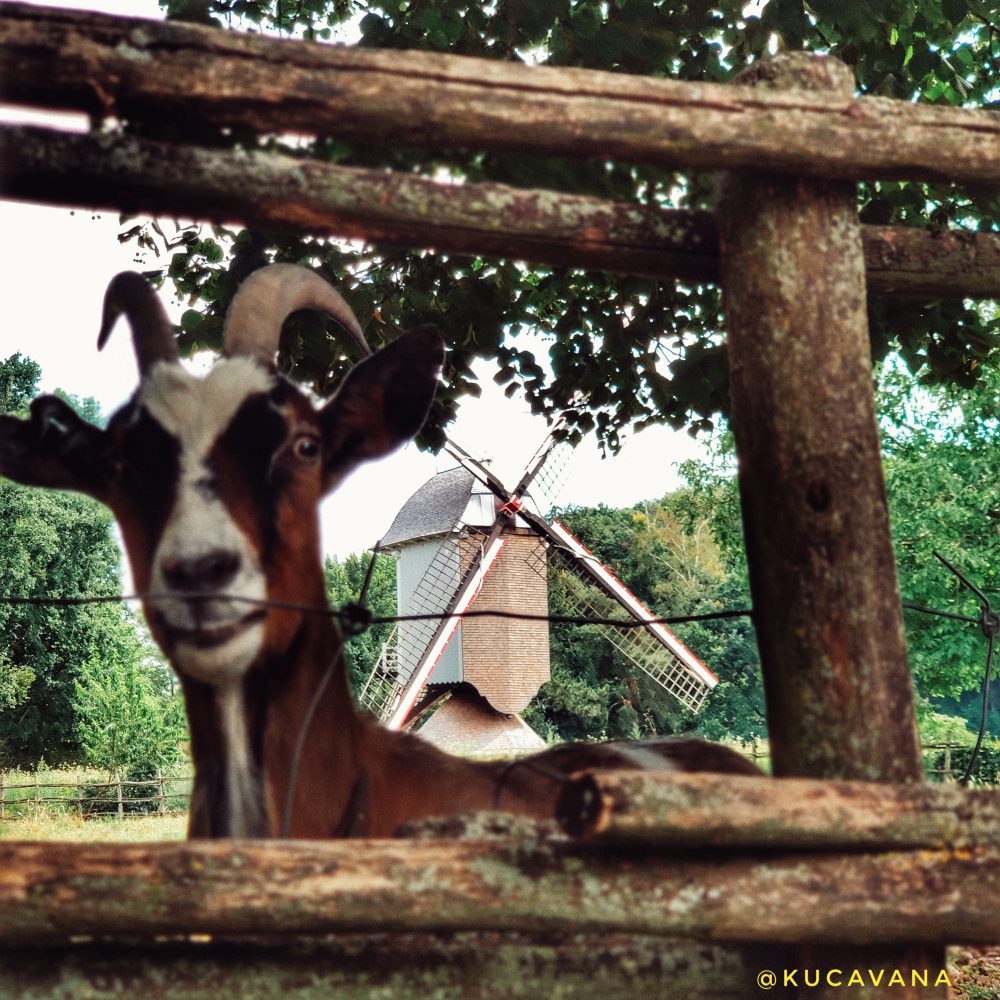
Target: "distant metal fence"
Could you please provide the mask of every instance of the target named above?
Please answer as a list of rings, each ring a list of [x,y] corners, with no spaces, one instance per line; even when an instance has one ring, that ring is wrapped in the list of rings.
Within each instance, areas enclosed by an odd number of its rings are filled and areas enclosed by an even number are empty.
[[[957,781],[962,777],[971,747],[966,744],[953,741],[922,742],[921,748],[926,774],[931,780],[948,781]],[[754,740],[746,744],[731,744],[766,771],[770,772],[770,750],[767,740]],[[984,748],[982,765],[980,769],[980,780],[1000,784],[1000,763],[992,768],[987,758],[995,759],[1000,742],[990,739]]]
[[[83,817],[146,813],[165,814],[185,812],[188,808],[192,778],[187,775],[167,775],[159,771],[154,778],[138,780],[116,777],[103,781],[80,776],[75,780],[45,780],[37,773],[27,782],[23,773],[12,775],[0,771],[0,820],[15,819],[46,809],[74,812]]]

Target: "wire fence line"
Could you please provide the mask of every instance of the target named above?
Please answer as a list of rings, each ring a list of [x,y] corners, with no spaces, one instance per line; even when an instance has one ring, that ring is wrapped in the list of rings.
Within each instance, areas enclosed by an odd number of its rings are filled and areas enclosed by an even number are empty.
[[[409,615],[374,616],[366,605],[366,596],[379,548],[375,547],[358,600],[337,608],[264,598],[252,598],[215,592],[186,594],[188,600],[216,600],[222,597],[235,602],[270,608],[279,608],[330,617],[338,621],[345,639],[362,634],[374,625],[456,618],[460,619],[483,617],[624,628],[645,628],[652,624],[668,625],[754,617],[753,608],[727,609],[698,614],[644,619],[624,619],[569,615],[537,614],[494,609],[433,612]],[[977,737],[959,784],[967,785],[972,775],[986,734],[992,666],[996,640],[1000,633],[1000,616],[994,611],[989,596],[937,550],[932,553],[976,598],[979,604],[978,616],[931,608],[906,600],[901,602],[902,609],[978,625],[987,643],[986,660],[981,689],[982,711]],[[0,595],[0,604],[39,606],[68,606],[110,602],[157,601],[173,595],[149,593],[63,597],[50,596]],[[308,710],[295,752],[294,775],[308,726],[321,694],[332,674],[336,661],[333,657]],[[122,786],[155,782],[117,782],[117,811],[120,816],[126,811]],[[166,803],[161,783],[158,795],[144,798],[146,802]],[[949,750],[945,768],[928,772],[951,775]],[[293,777],[286,805],[286,825],[295,782]],[[0,819],[5,814],[5,801],[0,782]],[[131,799],[141,805],[142,799]],[[991,780],[1000,781],[999,774]]]
[[[41,773],[0,771],[0,822],[34,817],[45,811],[60,811],[78,815],[83,818],[124,816],[182,814],[188,810],[192,780],[190,775],[157,773],[155,777],[143,780],[116,778],[102,781],[79,775],[73,780],[44,780]],[[970,750],[969,744],[956,741],[935,741],[922,744],[927,776],[937,780],[957,781],[962,777],[964,758]],[[766,769],[770,768],[770,751],[766,740],[758,740],[747,744],[733,744],[735,748]],[[1000,772],[993,780],[1000,783]]]

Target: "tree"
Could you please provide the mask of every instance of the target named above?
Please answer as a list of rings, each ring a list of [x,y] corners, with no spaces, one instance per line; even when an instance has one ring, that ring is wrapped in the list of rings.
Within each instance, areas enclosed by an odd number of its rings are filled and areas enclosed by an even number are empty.
[[[74,606],[32,606],[0,603],[0,762],[4,766],[33,764],[43,757],[53,764],[78,758],[82,751],[75,700],[75,685],[85,665],[97,658],[103,663],[132,663],[141,653],[133,622],[123,607],[115,603]],[[5,480],[0,483],[0,576],[5,594],[35,598],[94,596],[110,596],[120,592],[120,552],[113,536],[111,513],[94,501],[75,494],[25,488]],[[41,372],[37,364],[17,353],[0,364],[0,398],[8,411],[22,410],[36,391]],[[90,419],[98,414],[93,401],[73,402]]]
[[[691,715],[612,646],[599,626],[554,625],[551,630],[552,677],[524,716],[545,738],[579,739],[586,737],[630,738],[654,734],[694,731],[716,738],[723,736],[750,739],[766,734],[759,666],[750,623],[746,620],[677,625],[674,630],[721,678],[698,717]],[[723,549],[714,541],[712,521],[698,510],[699,495],[691,488],[628,509],[578,508],[560,511],[558,516],[655,614],[665,617],[695,614],[747,606],[745,576],[725,564]],[[574,613],[573,603],[565,600],[560,574],[550,573],[550,609],[558,614]]]
[[[364,605],[374,617],[389,617],[396,614],[396,562],[392,557],[380,554],[374,556],[364,553],[348,555],[344,560],[327,558],[324,565],[328,598],[333,609],[340,609],[351,603],[358,603],[370,563],[374,557],[374,564]],[[376,625],[349,639],[346,647],[349,677],[353,691],[357,692],[370,674],[392,625]]]
[[[89,657],[81,666],[74,684],[74,706],[77,717],[77,729],[84,760],[119,777],[140,780],[152,778],[158,768],[169,766],[182,758],[181,748],[188,735],[183,705],[180,695],[158,687],[156,664],[147,664],[135,654],[121,660],[110,661],[106,653]]]
[[[996,476],[996,457],[1000,439],[1000,373],[991,366],[974,388],[914,388],[896,365],[888,364],[881,378],[883,449],[886,456],[886,476],[897,563],[904,598],[922,606],[977,614],[977,600],[933,554],[938,551],[987,593],[996,593],[1000,584],[1000,570],[995,561],[997,539],[1000,534],[1000,488]],[[981,704],[979,692],[985,661],[986,641],[977,627],[910,612],[906,623],[911,666],[921,695],[940,705],[963,701],[966,715],[978,729]],[[990,730],[1000,733],[1000,711],[992,712]]]
[[[308,263],[336,279],[376,342],[392,336],[396,327],[437,320],[449,341],[449,361],[428,441],[437,441],[460,396],[477,391],[468,366],[474,355],[496,359],[498,381],[523,394],[537,413],[559,413],[581,391],[588,402],[570,415],[573,436],[592,429],[614,450],[623,429],[660,421],[706,429],[727,409],[727,381],[718,290],[714,287],[429,255],[389,247],[357,248],[265,231],[216,232],[213,238],[190,231],[164,270],[180,296],[200,306],[184,315],[182,343],[187,349],[218,346],[222,319],[239,279],[272,258]],[[667,4],[648,0],[564,0],[486,5],[460,0],[401,3],[397,0],[320,0],[293,4],[264,0],[161,0],[169,16],[323,38],[357,18],[361,46],[416,49],[704,81],[725,81],[775,47],[832,53],[853,67],[859,92],[956,105],[989,106],[1000,67],[1000,33],[990,5],[963,0],[884,0],[877,4],[848,4],[819,0],[771,0],[756,14],[741,0]],[[665,206],[710,208],[713,186],[706,177],[652,167],[463,151],[409,150],[375,137],[362,147],[331,139],[295,146],[293,155],[473,180],[488,180]],[[899,302],[871,302],[872,346],[877,359],[896,346],[910,371],[937,383],[973,384],[997,349],[998,321],[961,302]],[[1000,195],[995,191],[959,192],[944,184],[877,182],[858,187],[862,220],[930,228],[948,224],[974,229],[998,229]],[[347,365],[315,316],[292,320],[280,360],[285,369],[324,392],[340,378]],[[519,337],[527,329],[551,335],[548,359],[537,358]],[[207,142],[253,144],[252,136],[218,131]],[[169,138],[185,124],[167,120],[156,125]],[[150,231],[139,225],[133,234],[150,242]]]

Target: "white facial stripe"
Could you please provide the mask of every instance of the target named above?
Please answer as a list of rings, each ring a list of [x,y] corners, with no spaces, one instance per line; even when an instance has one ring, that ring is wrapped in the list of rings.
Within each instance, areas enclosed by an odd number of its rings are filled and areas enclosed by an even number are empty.
[[[259,790],[259,783],[251,758],[247,725],[242,696],[242,688],[238,683],[218,687],[216,695],[223,740],[225,744],[226,787],[230,822],[230,835],[238,837],[252,836],[260,832],[253,829],[261,809]]]
[[[138,400],[167,432],[176,437],[181,444],[182,457],[191,456],[192,461],[203,461],[214,443],[232,420],[236,412],[251,394],[269,391],[275,385],[275,377],[251,359],[238,357],[220,360],[204,378],[197,378],[175,363],[158,363],[152,367],[143,383]]]
[[[221,588],[226,594],[258,601],[266,596],[266,584],[259,558],[216,492],[199,486],[210,473],[207,462],[213,446],[232,421],[239,408],[251,395],[271,390],[276,378],[251,359],[233,358],[219,361],[204,378],[195,377],[173,362],[154,364],[144,381],[137,401],[179,444],[179,478],[175,503],[158,543],[153,560],[151,589],[160,594],[174,591],[163,569],[165,561],[190,561],[220,550],[238,555],[239,567],[234,577]],[[172,653],[179,669],[216,686],[230,685],[248,669],[263,643],[263,627],[252,624],[225,642],[206,647],[195,642],[178,641]],[[180,594],[156,605],[167,625],[178,631],[219,630],[241,621],[256,609],[245,601],[214,600],[195,604]]]

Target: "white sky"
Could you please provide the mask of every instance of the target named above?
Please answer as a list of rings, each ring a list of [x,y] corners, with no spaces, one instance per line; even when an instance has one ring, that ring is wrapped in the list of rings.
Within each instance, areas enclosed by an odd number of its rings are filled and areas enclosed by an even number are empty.
[[[46,208],[0,200],[0,273],[5,278],[0,303],[0,361],[18,350],[42,365],[44,391],[60,388],[78,396],[94,396],[107,414],[127,399],[136,385],[136,366],[124,322],[100,355],[95,348],[103,291],[114,273],[134,267],[134,245],[116,242],[120,227],[116,214]],[[686,433],[652,427],[628,440],[618,456],[602,461],[595,440],[587,439],[574,452],[561,504],[624,506],[660,496],[677,485],[676,463],[704,452]],[[383,460],[360,469],[322,507],[325,552],[341,556],[368,548],[385,532],[399,507],[431,475],[454,464],[451,459],[425,455],[410,446]],[[482,398],[464,400],[450,435],[479,458],[492,458],[494,471],[511,486],[548,430],[543,419],[532,416],[520,396],[508,400],[492,381],[493,367],[483,362],[475,368],[483,391]],[[59,0],[59,6],[151,17],[160,16],[155,0]],[[24,120],[24,113],[0,108],[0,118]],[[175,320],[184,307],[168,301],[168,308]]]

